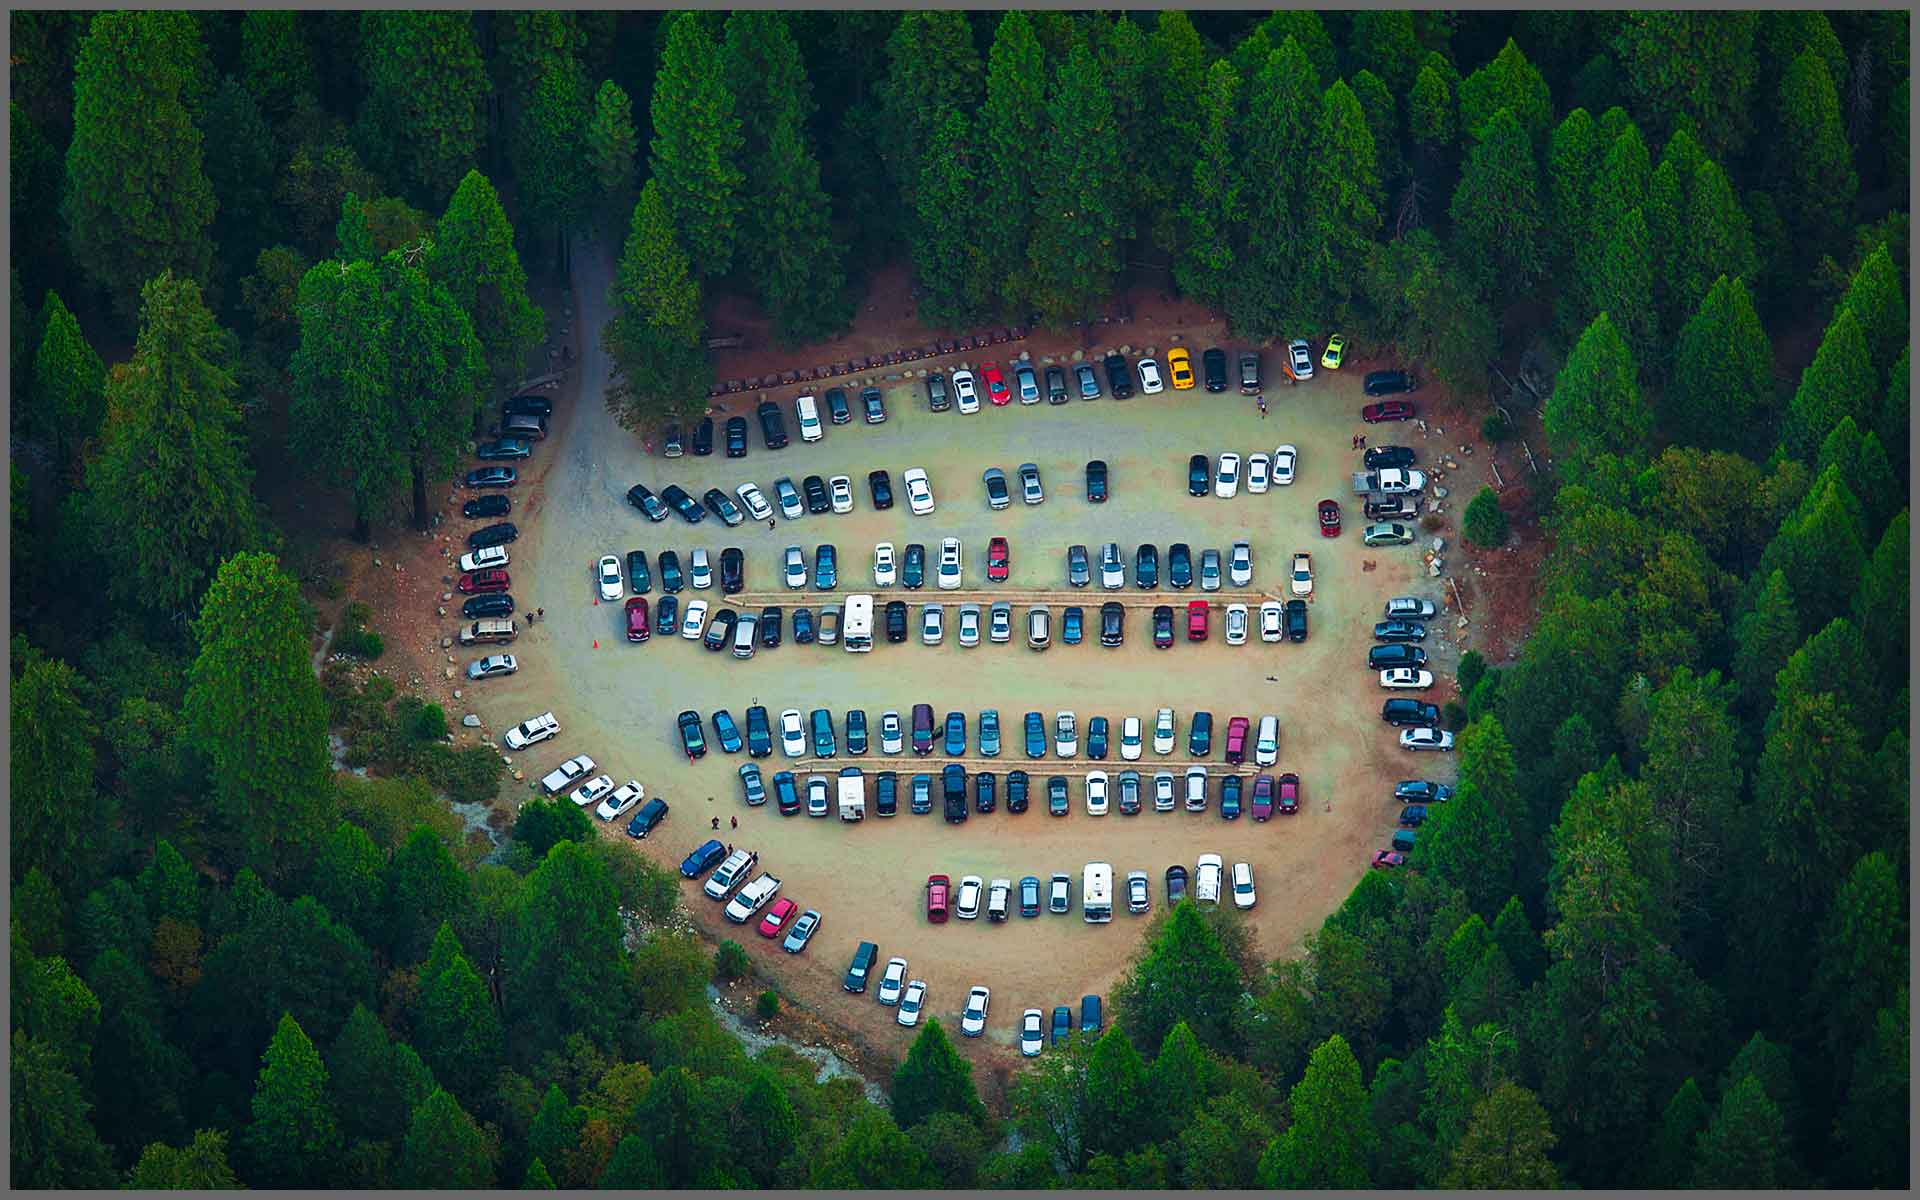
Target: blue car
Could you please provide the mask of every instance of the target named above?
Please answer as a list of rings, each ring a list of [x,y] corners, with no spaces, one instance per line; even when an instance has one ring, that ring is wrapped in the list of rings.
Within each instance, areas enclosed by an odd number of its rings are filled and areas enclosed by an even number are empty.
[[[762,774],[758,765],[748,761],[739,768],[739,773],[743,786],[745,803],[751,807],[763,806],[766,800],[766,794]]]
[[[867,753],[869,745],[867,715],[863,709],[855,709],[848,712],[846,720],[846,747],[850,755],[863,755]]]
[[[981,711],[979,721],[979,752],[981,756],[996,757],[1000,754],[1000,730],[997,710],[990,709]]]
[[[1107,718],[1100,716],[1091,717],[1088,725],[1086,747],[1088,759],[1104,760],[1108,757],[1109,743],[1109,724]]]
[[[1030,759],[1044,758],[1047,752],[1047,737],[1043,718],[1041,712],[1031,711],[1026,714],[1024,719],[1025,749],[1026,756]]]
[[[818,591],[831,591],[837,587],[837,550],[833,545],[823,544],[816,548],[814,571],[814,588]]]
[[[1220,799],[1219,815],[1224,819],[1231,820],[1240,817],[1242,809],[1242,777],[1234,774],[1223,778]]]
[[[829,710],[822,708],[811,710],[811,724],[816,758],[831,758],[836,756],[836,748],[834,728]]]
[[[966,744],[966,724],[964,714],[960,712],[950,712],[946,719],[944,751],[949,756],[959,756],[965,754]]]
[[[744,743],[737,725],[729,712],[723,709],[713,712],[712,720],[718,740],[723,751],[727,753],[737,753],[742,750]]]
[[[1073,645],[1081,644],[1084,638],[1084,612],[1082,606],[1067,606],[1063,613],[1061,639],[1064,644]]]
[[[696,879],[710,870],[726,857],[727,852],[725,844],[718,840],[709,840],[691,853],[683,862],[680,869],[684,878]]]

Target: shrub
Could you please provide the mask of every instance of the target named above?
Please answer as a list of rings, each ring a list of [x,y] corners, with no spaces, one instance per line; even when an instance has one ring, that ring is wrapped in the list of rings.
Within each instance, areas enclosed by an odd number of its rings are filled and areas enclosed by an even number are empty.
[[[1468,650],[1462,654],[1457,671],[1457,679],[1459,690],[1462,695],[1470,695],[1478,683],[1485,675],[1489,669],[1486,660],[1478,651]]]
[[[1505,544],[1509,535],[1508,519],[1500,506],[1498,496],[1490,486],[1484,486],[1466,508],[1463,523],[1463,535],[1468,542],[1486,548],[1493,548]]]
[[[383,639],[366,626],[371,617],[371,607],[364,602],[356,601],[347,605],[335,634],[333,648],[338,652],[370,660],[378,658],[384,651]]]
[[[493,800],[503,768],[498,751],[488,745],[475,745],[455,749],[442,744],[430,743],[422,748],[421,764],[430,783],[459,803],[481,803]]]
[[[747,953],[741,945],[732,939],[726,939],[721,942],[714,958],[714,972],[716,977],[725,983],[745,976],[750,970],[751,964]]]
[[[536,860],[542,858],[554,845],[563,840],[583,844],[593,836],[593,823],[584,810],[571,803],[554,800],[536,800],[525,804],[520,810],[513,826],[513,841],[525,846]]]
[[[1484,440],[1490,443],[1497,444],[1507,440],[1513,432],[1511,424],[1500,410],[1496,409],[1487,414],[1481,425],[1481,432]]]
[[[1464,728],[1468,721],[1467,708],[1458,701],[1450,701],[1444,705],[1442,712],[1444,726],[1447,730],[1456,732]]]
[[[780,998],[776,991],[769,989],[761,993],[756,1004],[756,1011],[762,1019],[769,1020],[778,1014],[780,1006]]]
[[[417,741],[428,742],[444,740],[448,736],[449,729],[444,711],[439,705],[423,702],[413,697],[407,697],[400,700],[398,716],[402,727]]]

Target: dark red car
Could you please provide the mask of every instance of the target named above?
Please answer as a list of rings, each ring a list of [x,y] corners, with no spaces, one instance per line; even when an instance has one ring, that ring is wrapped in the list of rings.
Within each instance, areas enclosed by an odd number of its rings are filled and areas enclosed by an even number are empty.
[[[926,889],[926,911],[929,922],[942,923],[947,920],[949,907],[950,877],[944,874],[934,874],[929,876]]]
[[[1152,625],[1153,629],[1153,644],[1156,649],[1166,649],[1171,647],[1174,641],[1173,626],[1173,612],[1171,606],[1159,605],[1153,611]]]
[[[1372,423],[1409,420],[1416,414],[1412,402],[1401,400],[1391,400],[1368,405],[1360,411],[1363,422]]]
[[[1341,531],[1341,512],[1338,503],[1331,499],[1322,499],[1318,505],[1318,514],[1321,536],[1329,538],[1338,536]]]
[[[457,590],[462,594],[472,595],[505,592],[510,590],[510,575],[506,569],[493,568],[464,573],[459,576]]]
[[[1300,781],[1298,775],[1290,772],[1281,774],[1278,778],[1278,811],[1285,816],[1298,813],[1300,795]]]
[[[997,536],[990,539],[987,557],[987,577],[989,581],[998,582],[1006,581],[1010,573],[1010,553],[1006,538]]]
[[[1274,781],[1271,775],[1263,773],[1255,777],[1250,808],[1253,821],[1260,822],[1268,820],[1273,813]]]
[[[982,364],[982,376],[987,386],[990,402],[995,406],[1005,406],[1010,403],[1011,394],[998,363],[987,362]]]
[[[632,643],[643,643],[649,640],[650,634],[649,606],[646,597],[630,597],[625,604],[627,640]]]
[[[1379,850],[1374,854],[1371,866],[1376,869],[1388,869],[1404,866],[1407,856],[1401,852],[1385,850]]]
[[[1209,607],[1207,602],[1202,600],[1190,601],[1188,608],[1188,624],[1187,633],[1189,642],[1202,642],[1208,639],[1208,619]]]

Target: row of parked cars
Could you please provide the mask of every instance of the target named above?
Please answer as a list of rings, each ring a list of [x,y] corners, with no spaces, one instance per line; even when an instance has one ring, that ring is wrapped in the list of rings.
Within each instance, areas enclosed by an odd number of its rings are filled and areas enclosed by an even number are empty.
[[[611,822],[633,811],[626,830],[634,839],[644,838],[666,818],[670,807],[660,798],[647,799],[644,785],[632,779],[618,785],[611,774],[597,773],[598,765],[590,755],[580,754],[566,760],[540,778],[540,792],[553,798],[566,794],[577,807],[591,809],[600,820]],[[511,727],[503,734],[503,744],[511,751],[522,752],[559,736],[562,727],[554,713],[550,711],[529,717]]]
[[[1448,802],[1453,794],[1452,786],[1429,780],[1404,780],[1396,784],[1391,800],[1400,810],[1396,823],[1398,827],[1391,837],[1391,847],[1375,851],[1371,865],[1376,869],[1388,869],[1403,866],[1414,848],[1418,829],[1427,819],[1432,806]]]
[[[1429,598],[1405,596],[1387,600],[1382,618],[1373,628],[1375,643],[1368,652],[1368,669],[1375,673],[1380,687],[1390,691],[1425,691],[1434,684],[1434,674],[1426,668],[1426,651],[1419,645],[1427,636],[1426,622],[1437,615],[1437,606]],[[1399,742],[1404,749],[1446,751],[1453,750],[1453,735],[1440,727],[1443,715],[1439,706],[1413,697],[1395,696],[1384,701],[1381,714],[1383,722],[1400,729]]]
[[[498,519],[509,516],[513,505],[507,492],[518,485],[518,468],[496,463],[470,469],[463,480],[468,489],[480,493],[462,503],[462,517],[470,520],[497,519],[468,533],[468,550],[459,560],[459,591],[470,598],[463,603],[462,616],[468,622],[457,636],[462,645],[510,643],[519,631],[512,618],[517,606],[511,592],[509,545],[518,540],[519,530],[513,522]],[[552,398],[535,392],[518,394],[505,400],[494,438],[478,443],[475,456],[484,461],[530,458],[533,446],[546,438],[553,412]],[[466,664],[466,677],[474,681],[517,673],[517,656],[505,652],[485,655]]]
[[[1281,444],[1272,453],[1256,452],[1246,458],[1243,474],[1242,457],[1238,452],[1226,451],[1211,459],[1204,453],[1193,454],[1188,460],[1188,494],[1193,497],[1206,497],[1210,491],[1215,498],[1230,499],[1238,496],[1243,479],[1249,494],[1265,494],[1274,486],[1289,486],[1294,482],[1298,463],[1298,451],[1293,444]]]
[[[817,909],[802,909],[793,899],[778,895],[783,882],[769,872],[753,873],[760,863],[759,852],[745,848],[732,848],[717,839],[710,839],[691,852],[679,867],[683,878],[697,882],[706,878],[701,890],[708,899],[724,904],[723,915],[732,923],[745,924],[757,915],[756,930],[763,939],[778,940],[785,953],[798,954],[805,950],[819,929],[823,917]]]

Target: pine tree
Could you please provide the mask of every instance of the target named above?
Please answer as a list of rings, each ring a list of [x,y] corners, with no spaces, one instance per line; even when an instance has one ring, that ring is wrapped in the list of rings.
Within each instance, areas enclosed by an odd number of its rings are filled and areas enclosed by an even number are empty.
[[[310,662],[308,630],[297,588],[271,554],[240,553],[223,563],[208,590],[193,631],[201,649],[189,673],[182,714],[190,744],[208,759],[222,840],[237,862],[285,868],[304,862],[328,825],[331,799],[326,707]]]
[[[1623,12],[1611,42],[1613,60],[1618,64],[1626,92],[1635,102],[1633,111],[1644,114],[1656,136],[1663,138],[1686,122],[1714,158],[1728,162],[1739,156],[1752,129],[1753,90],[1757,68],[1754,44],[1758,13],[1700,11]]]
[[[1312,172],[1311,141],[1320,108],[1314,67],[1298,43],[1284,39],[1251,81],[1247,90],[1246,121],[1241,138],[1245,178],[1265,181],[1245,196],[1246,225],[1243,235],[1249,261],[1240,284],[1229,298],[1229,317],[1235,330],[1255,339],[1280,336],[1290,328],[1308,327],[1325,315],[1301,312],[1298,297],[1301,261],[1305,257],[1304,228],[1307,182]]]
[[[280,218],[273,196],[273,184],[280,157],[273,131],[249,91],[230,75],[224,78],[208,103],[200,123],[204,133],[204,171],[215,197],[218,216],[216,227],[221,265],[229,272],[244,270],[262,248],[280,240]]]
[[[1377,1138],[1368,1115],[1367,1096],[1361,1084],[1360,1068],[1345,1040],[1336,1033],[1314,1051],[1302,1080],[1294,1086],[1287,1099],[1294,1123],[1261,1156],[1258,1174],[1259,1186],[1267,1188],[1364,1188],[1370,1184],[1367,1162]]]
[[[101,806],[94,788],[94,723],[80,695],[81,679],[67,664],[35,655],[12,681],[10,700],[12,799],[10,823],[14,878],[21,879],[34,870],[69,884],[83,882]]]
[[[333,1177],[341,1140],[327,1093],[327,1073],[311,1041],[291,1015],[283,1015],[263,1057],[251,1104],[252,1121],[242,1136],[246,1179],[257,1186],[282,1187],[322,1184]]]
[[[1888,384],[1872,418],[1872,425],[1889,453],[1890,460],[1903,484],[1910,482],[1909,407],[1910,367],[1910,351],[1904,349],[1888,373]]]
[[[582,848],[564,842],[554,847],[523,885],[517,919],[506,948],[506,978],[512,981],[503,998],[516,1051],[531,1056],[559,1046],[565,1035],[578,1032],[593,1038],[608,1036],[625,1014],[611,1000],[622,993],[623,951],[613,885],[599,861]]]
[[[1600,454],[1630,455],[1643,449],[1651,419],[1640,395],[1631,354],[1608,314],[1602,312],[1587,326],[1561,370],[1546,407],[1544,423],[1557,455],[1577,473]]]
[[[1809,992],[1819,1001],[1822,1047],[1835,1063],[1850,1062],[1857,1046],[1872,1033],[1875,1012],[1892,1003],[1907,974],[1907,913],[1896,871],[1884,852],[1872,851],[1858,860],[1838,889],[1821,931],[1818,965]]]
[[[1338,77],[1338,53],[1320,13],[1311,9],[1275,10],[1262,21],[1259,27],[1267,36],[1270,46],[1277,49],[1291,36],[1312,68],[1315,89],[1323,90]],[[1457,82],[1457,78],[1449,81],[1450,87]]]
[[[1547,1190],[1558,1187],[1558,1172],[1547,1154],[1558,1140],[1551,1130],[1549,1118],[1532,1092],[1511,1082],[1501,1083],[1474,1107],[1472,1122],[1456,1146],[1442,1186],[1466,1189],[1524,1189]]]
[[[636,177],[639,146],[630,97],[615,82],[609,80],[602,83],[594,99],[593,110],[583,136],[587,160],[593,169],[599,203],[607,213],[617,214],[629,211]]]
[[[1380,226],[1380,190],[1373,139],[1358,100],[1344,81],[1337,81],[1324,93],[1313,144],[1326,161],[1308,180],[1304,215],[1307,252],[1305,257],[1302,304],[1310,305],[1321,323],[1345,313],[1354,288],[1354,279]]]
[[[1900,672],[1908,642],[1910,547],[1910,518],[1904,509],[1888,523],[1872,556],[1864,568],[1853,602],[1853,618],[1867,644],[1889,648],[1889,653],[1880,656],[1882,674],[1895,675]]]
[[[1034,225],[1035,207],[1032,154],[1043,143],[1047,74],[1042,51],[1026,12],[1009,10],[998,25],[987,62],[985,102],[980,114],[984,152],[981,186],[993,202],[983,206],[974,238],[982,260],[1017,265],[996,277],[1000,315],[1022,319],[1030,310],[1023,269]]]
[[[365,260],[351,263],[320,262],[307,272],[299,287],[300,341],[290,364],[294,392],[290,416],[290,440],[303,462],[327,484],[345,484],[353,497],[356,541],[367,542],[374,522],[406,477],[402,448],[391,436],[395,403],[389,329],[391,314],[382,291],[379,267]]]
[[[72,461],[73,454],[98,430],[105,413],[104,391],[105,369],[100,357],[84,337],[75,318],[56,292],[48,291],[41,312],[40,326],[43,331],[33,363],[30,415],[30,427],[53,442],[56,462],[63,467]]]
[[[1229,997],[1239,995],[1240,970],[1214,930],[1192,905],[1175,905],[1113,995],[1118,1022],[1139,1045],[1156,1046],[1178,1023],[1185,1023],[1201,1044],[1217,1049],[1230,1049],[1236,1036]]]
[[[227,1134],[223,1131],[203,1129],[196,1132],[190,1144],[177,1149],[162,1142],[148,1144],[127,1176],[126,1186],[132,1190],[237,1190],[241,1185],[227,1159]]]
[[[1646,146],[1637,127],[1626,121],[1619,133],[1607,142],[1597,167],[1579,228],[1583,234],[1574,242],[1571,279],[1558,301],[1562,320],[1571,328],[1583,328],[1600,310],[1597,297],[1616,230],[1629,211],[1644,207],[1651,165]]]
[[[1504,512],[1500,506],[1498,495],[1489,485],[1484,485],[1469,503],[1463,517],[1463,535],[1467,541],[1484,548],[1495,548],[1505,544],[1509,535],[1509,525]]]
[[[1683,231],[1671,251],[1672,279],[1669,284],[1674,300],[1683,312],[1703,301],[1714,282],[1720,275],[1751,281],[1757,276],[1758,264],[1750,222],[1721,167],[1710,159],[1702,161],[1694,172],[1681,225]]]
[[[495,1148],[485,1133],[445,1090],[435,1090],[414,1112],[403,1144],[397,1179],[402,1187],[479,1189],[493,1186]]]
[[[1782,440],[1789,454],[1810,461],[1821,443],[1842,418],[1853,417],[1857,425],[1867,420],[1866,404],[1874,391],[1874,375],[1862,327],[1852,308],[1842,306],[1829,325],[1811,364],[1805,369],[1787,410]]]
[[[765,161],[758,175],[768,182],[762,213],[764,244],[757,249],[764,258],[761,276],[764,296],[774,318],[776,337],[790,345],[834,337],[844,331],[852,318],[854,303],[848,289],[843,265],[845,249],[832,235],[830,201],[820,182],[820,168],[796,119],[790,114],[776,122]]]
[[[1590,278],[1589,298],[1597,311],[1608,314],[1615,329],[1624,340],[1636,364],[1646,363],[1656,352],[1658,344],[1657,314],[1654,303],[1653,250],[1643,209],[1637,207],[1626,211],[1613,227],[1595,265],[1596,274]]]
[[[1754,1076],[1747,1076],[1726,1093],[1709,1125],[1698,1138],[1693,1171],[1694,1187],[1772,1188],[1785,1184],[1791,1170],[1784,1123],[1778,1110]]]
[[[1448,211],[1454,225],[1453,256],[1484,296],[1512,297],[1525,291],[1542,270],[1541,231],[1533,153],[1525,132],[1510,109],[1497,110],[1481,128],[1478,142],[1470,151]]]
[[[655,1190],[665,1186],[664,1178],[653,1150],[646,1140],[639,1136],[630,1134],[622,1139],[615,1148],[599,1180],[599,1187]]]
[[[1820,252],[1834,247],[1850,223],[1858,181],[1840,115],[1837,89],[1819,52],[1809,48],[1793,61],[1781,80],[1778,109],[1783,124],[1770,139],[1770,191],[1792,235],[1798,262],[1812,263]]]
[[[1408,129],[1411,139],[1431,155],[1451,148],[1458,135],[1458,108],[1446,77],[1431,66],[1423,64],[1408,95]]]
[[[508,158],[530,223],[558,232],[559,260],[565,261],[565,235],[577,225],[586,212],[593,177],[579,168],[587,157],[586,131],[594,113],[589,81],[579,55],[579,37],[543,37],[533,49],[527,96],[508,142]]]
[[[551,1158],[555,1163],[564,1163],[568,1154],[578,1145],[588,1114],[586,1107],[570,1103],[557,1084],[550,1084],[532,1121],[527,1136],[527,1152],[536,1163]]]
[[[54,1046],[16,1030],[10,1048],[11,1111],[10,1180],[14,1187],[35,1189],[108,1188],[115,1183],[111,1157],[88,1118],[90,1104],[84,1090]]]
[[[358,140],[369,162],[402,185],[416,203],[428,204],[450,193],[475,166],[482,140],[481,113],[490,86],[466,11],[395,11],[369,11],[361,17],[360,54],[368,91],[358,122]]]
[[[111,11],[97,14],[74,61],[73,136],[66,153],[66,188],[61,207],[73,259],[92,283],[104,290],[121,316],[131,317],[148,281],[169,272],[204,280],[211,266],[212,246],[207,234],[216,210],[215,196],[203,170],[202,139],[189,104],[199,86],[194,76],[202,50],[194,17],[186,12]]]
[[[1180,206],[1184,229],[1180,256],[1173,265],[1173,276],[1181,291],[1213,309],[1223,307],[1236,274],[1235,232],[1242,218],[1235,148],[1231,139],[1239,80],[1231,63],[1221,59],[1208,70],[1203,96],[1203,139],[1195,148],[1190,186],[1184,190]]]
[[[984,313],[991,294],[991,280],[973,233],[973,210],[978,198],[976,156],[963,115],[949,108],[938,116],[927,143],[925,162],[913,191],[914,221],[910,248],[923,323],[931,325],[962,326],[971,324]]]
[[[1096,61],[1085,45],[1076,45],[1055,74],[1053,95],[1048,106],[1049,137],[1041,158],[1036,194],[1035,223],[1027,258],[1033,281],[1034,304],[1043,319],[1058,324],[1095,315],[1098,305],[1111,295],[1120,264],[1121,211],[1113,169],[1115,140],[1110,101]]]
[[[1204,137],[1203,110],[1209,55],[1188,13],[1178,10],[1159,11],[1148,39],[1148,109],[1154,125],[1153,139],[1158,145],[1197,147]],[[1181,155],[1151,155],[1141,164],[1148,183],[1141,212],[1154,245],[1171,256],[1180,250],[1180,198],[1189,183]],[[1061,138],[1056,126],[1050,136],[1055,144]]]
[[[1376,172],[1384,195],[1392,193],[1404,170],[1400,141],[1400,124],[1398,110],[1393,94],[1381,80],[1370,71],[1362,70],[1353,76],[1349,84],[1361,107],[1374,143]],[[1264,54],[1258,62],[1264,63]]]
[[[651,176],[687,250],[688,261],[701,278],[724,277],[732,267],[744,209],[743,176],[739,161],[743,141],[733,96],[720,73],[713,69],[719,53],[698,15],[687,11],[672,18],[652,97]]]
[[[1437,806],[1426,828],[1421,831],[1419,862],[1422,870],[1430,871],[1462,890],[1471,908],[1483,914],[1493,914],[1513,889],[1513,843],[1507,820],[1475,789],[1463,785],[1449,804]]]
[[[607,393],[606,402],[624,428],[630,429],[657,421],[670,421],[703,408],[712,371],[705,354],[700,288],[678,237],[659,180],[648,180],[633,211],[630,230],[608,297],[617,314],[602,330],[601,342],[621,378]]]
[[[1751,608],[1736,621],[1733,631],[1737,648],[1732,666],[1733,675],[1738,682],[1743,706],[1748,713],[1763,715],[1772,700],[1774,677],[1800,642],[1800,623],[1792,590],[1783,571],[1773,568],[1764,578],[1764,583]]]
[[[941,1112],[952,1112],[978,1120],[984,1119],[985,1109],[978,1099],[973,1085],[971,1064],[959,1055],[937,1019],[930,1019],[927,1026],[915,1040],[893,1079],[891,1097],[894,1120],[903,1128],[914,1126]]]
[[[1872,1031],[1856,1055],[1844,1104],[1832,1129],[1840,1152],[1839,1178],[1852,1186],[1891,1188],[1905,1187],[1910,1176],[1910,1007],[1907,988],[1902,985],[1891,1004],[1877,1013]]]
[[[1461,81],[1459,88],[1461,128],[1470,136],[1483,137],[1486,125],[1501,108],[1511,111],[1533,147],[1543,144],[1553,127],[1553,112],[1548,86],[1538,69],[1533,66],[1510,37],[1491,61]]]
[[[448,925],[442,923],[428,967],[420,976],[414,1038],[423,1060],[443,1086],[475,1103],[486,1094],[505,1055],[502,1028],[484,983],[476,973]]]
[[[1113,123],[1118,139],[1121,169],[1118,184],[1123,200],[1123,232],[1130,242],[1137,236],[1140,219],[1149,207],[1155,192],[1153,139],[1158,111],[1153,108],[1149,85],[1152,78],[1151,48],[1147,31],[1127,13],[1119,13],[1112,21],[1092,24],[1091,33],[1113,108]]]
[[[1555,128],[1549,142],[1546,160],[1546,199],[1543,209],[1549,268],[1553,277],[1563,276],[1573,260],[1587,222],[1588,205],[1599,168],[1601,148],[1597,126],[1585,108],[1574,108]]]
[[[918,184],[938,122],[946,111],[972,113],[980,101],[983,70],[965,14],[952,10],[909,10],[901,14],[885,45],[887,72],[878,89],[879,117],[877,136],[866,151],[879,153],[891,183],[896,223],[914,210]]]
[[[298,14],[292,11],[257,9],[245,11],[240,18],[241,79],[263,113],[277,125],[285,123],[292,114],[299,96],[318,97],[318,88],[313,49],[299,25]]]
[[[470,319],[494,382],[504,384],[519,377],[528,352],[542,336],[545,319],[526,294],[526,276],[514,247],[514,234],[491,183],[475,170],[461,180],[438,223],[427,267],[432,277],[444,285]]]
[[[396,1131],[405,1127],[413,1111],[434,1089],[432,1077],[409,1045],[393,1042],[379,1020],[362,1004],[357,1003],[327,1053],[326,1064],[336,1109],[346,1138],[382,1140],[396,1136]]]
[[[1352,13],[1352,58],[1381,78],[1398,94],[1410,88],[1423,60],[1423,52],[1416,35],[1412,15],[1406,11],[1379,10]]]
[[[1899,275],[1893,265],[1886,243],[1881,242],[1866,256],[1839,305],[1852,311],[1865,339],[1869,361],[1878,378],[1885,376],[1897,357],[1907,350],[1909,314],[1900,284]],[[1880,430],[1883,442],[1888,440],[1887,430]]]

